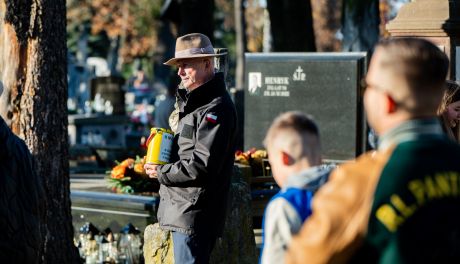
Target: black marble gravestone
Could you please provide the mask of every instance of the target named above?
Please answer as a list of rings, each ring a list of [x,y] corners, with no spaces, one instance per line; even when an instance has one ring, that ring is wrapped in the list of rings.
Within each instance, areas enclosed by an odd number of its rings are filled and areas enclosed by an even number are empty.
[[[113,110],[112,114],[121,115],[125,115],[125,105],[124,92],[121,87],[124,85],[125,81],[123,77],[115,76],[108,76],[106,77],[97,77],[92,79],[90,83],[91,83],[91,99],[94,100],[96,94],[100,94],[102,98],[106,101],[110,101],[112,106],[113,106]]]
[[[247,53],[245,57],[246,61],[245,72],[244,113],[244,148],[248,149],[253,147],[262,148],[262,142],[269,126],[275,117],[280,113],[292,110],[298,110],[311,115],[316,121],[320,129],[324,160],[345,160],[354,158],[365,150],[366,144],[366,127],[359,84],[366,71],[367,53]]]

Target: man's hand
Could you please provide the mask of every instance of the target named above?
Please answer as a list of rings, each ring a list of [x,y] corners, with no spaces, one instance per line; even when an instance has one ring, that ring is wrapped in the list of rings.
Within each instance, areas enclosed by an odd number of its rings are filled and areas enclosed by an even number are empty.
[[[156,178],[158,177],[157,172],[156,170],[158,165],[154,164],[144,164],[144,168],[147,175],[151,178]]]

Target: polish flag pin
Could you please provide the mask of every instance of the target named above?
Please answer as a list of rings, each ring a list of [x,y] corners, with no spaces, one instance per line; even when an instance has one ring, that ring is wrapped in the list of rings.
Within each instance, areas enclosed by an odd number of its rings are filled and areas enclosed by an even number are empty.
[[[206,115],[206,119],[209,123],[210,122],[214,124],[217,123],[217,116],[212,114],[208,114]]]

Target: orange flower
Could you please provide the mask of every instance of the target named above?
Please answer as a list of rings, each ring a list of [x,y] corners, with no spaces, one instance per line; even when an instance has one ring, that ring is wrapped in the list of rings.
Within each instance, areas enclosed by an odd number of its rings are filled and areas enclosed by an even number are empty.
[[[137,173],[142,174],[146,173],[144,171],[143,164],[141,163],[136,163],[134,166],[134,171]]]
[[[127,158],[129,159],[125,159],[122,163],[121,161],[120,165],[126,168],[132,168],[135,162],[135,160],[131,158]]]
[[[111,172],[111,178],[118,179],[119,179],[123,178],[126,170],[126,167],[120,164],[114,167]]]

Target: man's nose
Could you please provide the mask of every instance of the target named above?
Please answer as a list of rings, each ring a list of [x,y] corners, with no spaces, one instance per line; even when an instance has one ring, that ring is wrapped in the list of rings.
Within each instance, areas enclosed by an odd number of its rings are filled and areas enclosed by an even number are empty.
[[[179,76],[184,74],[184,71],[182,67],[178,67],[178,74]]]

